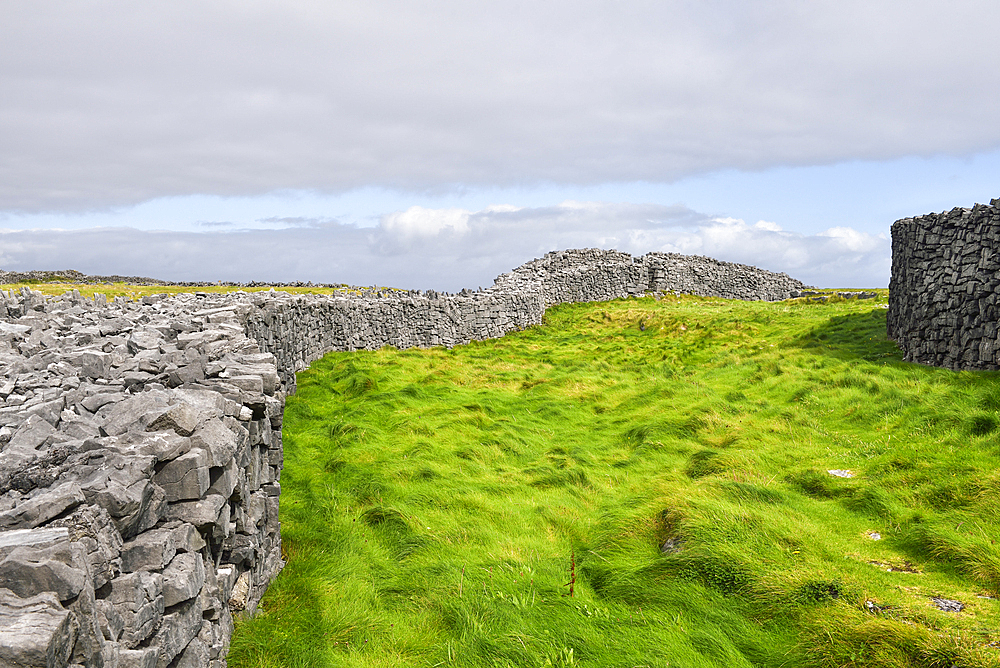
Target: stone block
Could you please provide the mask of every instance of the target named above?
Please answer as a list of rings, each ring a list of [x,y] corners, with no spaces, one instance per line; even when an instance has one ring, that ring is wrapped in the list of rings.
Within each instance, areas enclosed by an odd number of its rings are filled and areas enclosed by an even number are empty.
[[[175,544],[178,552],[200,552],[207,544],[197,529],[191,524],[179,522],[172,522],[164,527],[169,529],[173,532]]]
[[[231,460],[237,449],[238,443],[237,435],[221,420],[216,417],[205,422],[192,436],[192,442],[195,447],[202,447],[210,453],[209,466],[224,466]]]
[[[239,471],[235,459],[231,458],[225,466],[210,468],[210,482],[209,492],[223,497],[228,499],[233,493],[233,491],[238,483]]]
[[[160,571],[173,559],[176,552],[175,535],[172,530],[164,528],[144,532],[123,544],[121,550],[121,556],[122,572],[127,573],[138,571]]]
[[[120,551],[122,546],[122,538],[107,510],[97,506],[87,505],[79,507],[68,515],[58,519],[48,525],[52,531],[66,531],[70,540],[79,543],[86,551],[94,589],[100,589],[119,573],[121,569]]]
[[[205,581],[205,569],[203,559],[199,553],[184,552],[176,555],[163,572],[163,586],[164,604],[168,608],[198,595]]]
[[[80,486],[75,482],[69,482],[49,491],[19,502],[14,508],[0,513],[0,528],[34,528],[87,501]]]
[[[24,546],[12,550],[0,563],[0,588],[7,589],[22,598],[27,598],[43,593],[52,593],[61,601],[69,600],[80,594],[84,587],[92,587],[88,573],[85,550],[77,543],[72,543],[67,540],[46,547]]]
[[[164,409],[155,410],[155,416],[151,417],[145,431],[171,430],[180,436],[190,436],[198,426],[199,414],[193,407],[186,403],[179,403]]]
[[[199,447],[195,447],[186,453],[168,462],[153,477],[153,482],[162,488],[169,503],[177,501],[198,499],[205,495],[210,485],[209,463],[211,459],[208,450]]]
[[[53,595],[45,593],[23,599],[5,588],[0,588],[0,665],[15,668],[61,668],[66,666],[76,638],[77,629],[75,620]]]
[[[200,602],[197,597],[176,605],[169,613],[163,615],[160,626],[152,640],[151,645],[159,648],[159,654],[157,658],[157,668],[167,668],[172,662],[200,632],[202,620]]]
[[[131,650],[121,650],[120,655],[121,664],[123,668],[155,668],[157,664],[157,660],[159,653],[158,648],[148,647],[144,648]]]
[[[98,613],[98,619],[103,636],[107,641],[117,642],[125,628],[125,624],[124,620],[115,608],[111,601],[106,599],[96,600],[96,606]]]
[[[150,636],[160,623],[164,610],[162,590],[162,576],[158,573],[152,573],[144,571],[138,571],[114,579],[111,583],[111,592],[108,598],[124,622],[123,632],[120,641],[125,649],[131,649]]]
[[[168,504],[166,510],[166,519],[177,520],[191,524],[200,529],[209,528],[216,524],[224,507],[228,508],[227,500],[219,495],[209,494],[203,499],[195,501],[182,501]]]
[[[209,662],[209,646],[206,646],[198,637],[194,637],[178,658],[173,668],[205,668]]]

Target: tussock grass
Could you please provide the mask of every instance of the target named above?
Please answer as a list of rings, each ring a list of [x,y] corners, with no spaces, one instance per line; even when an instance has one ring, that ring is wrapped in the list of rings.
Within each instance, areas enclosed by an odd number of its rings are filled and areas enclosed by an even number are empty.
[[[269,589],[258,617],[239,621],[229,658],[231,667],[324,666],[1000,666],[1000,431],[1000,377],[993,373],[950,372],[901,362],[896,346],[885,339],[885,310],[871,301],[756,303],[672,297],[560,306],[549,311],[544,325],[499,339],[456,348],[331,354],[299,375],[298,394],[287,401],[281,511],[287,567]],[[932,606],[933,596],[962,601],[962,613],[945,613]],[[850,470],[853,478],[833,477],[829,469]]]

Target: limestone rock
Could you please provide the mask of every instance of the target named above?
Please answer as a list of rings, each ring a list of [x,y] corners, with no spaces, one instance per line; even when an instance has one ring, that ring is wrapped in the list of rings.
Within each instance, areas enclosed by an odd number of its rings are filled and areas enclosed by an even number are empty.
[[[27,598],[42,593],[53,593],[61,601],[69,600],[77,596],[90,583],[86,567],[86,555],[81,545],[66,540],[46,547],[22,546],[11,551],[0,563],[0,588],[6,589],[23,598]]]
[[[44,493],[19,503],[13,509],[0,513],[0,528],[34,528],[56,517],[66,511],[77,506],[86,501],[80,486],[74,482],[70,482]]]
[[[18,668],[50,668],[66,666],[76,638],[75,620],[53,595],[45,593],[26,598],[19,597],[8,589],[0,588],[0,665]]]
[[[205,581],[205,569],[203,560],[199,554],[188,552],[176,555],[163,572],[163,590],[165,607],[169,607],[190,599],[198,595]]]

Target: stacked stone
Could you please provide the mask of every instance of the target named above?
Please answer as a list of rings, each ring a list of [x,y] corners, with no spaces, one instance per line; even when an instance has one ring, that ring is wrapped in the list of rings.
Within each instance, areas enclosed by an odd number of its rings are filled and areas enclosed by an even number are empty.
[[[670,253],[651,253],[635,258],[626,253],[612,250],[585,249],[552,252],[497,278],[493,290],[520,292],[536,291],[543,294],[548,305],[568,302],[603,301],[651,293],[678,293],[756,301],[776,301],[798,296],[807,286],[783,273],[776,273],[741,264],[724,262],[701,256],[688,256]]]
[[[273,358],[244,336],[238,310],[249,308],[230,299],[144,298],[143,302],[86,300],[71,292],[56,301],[26,289],[0,297],[0,471],[0,666],[224,666],[234,611],[254,608],[281,564],[278,518],[283,400]]]
[[[562,303],[594,301],[604,301],[641,294],[646,290],[646,276],[643,266],[635,261],[631,255],[619,251],[596,249],[575,249],[548,253],[542,258],[533,260],[497,278],[491,290],[497,292],[529,293],[534,292],[542,294],[547,305]]]
[[[648,290],[655,292],[677,292],[709,297],[718,297],[751,301],[778,301],[798,296],[807,286],[784,273],[776,273],[741,264],[720,261],[710,258],[698,256],[687,256],[671,253],[650,253],[639,258],[646,270]]]
[[[892,268],[887,326],[888,336],[899,344],[906,360],[953,369],[998,370],[998,319],[997,292],[1000,282],[1000,199],[992,199],[990,206],[977,204],[972,208],[956,208],[951,211],[898,220],[892,225]]]
[[[252,309],[247,313],[244,324],[247,335],[256,340],[262,349],[277,357],[278,369],[287,392],[295,392],[295,373],[330,351],[374,350],[386,346],[400,348],[441,346],[450,347],[476,340],[497,338],[540,322],[544,313],[544,302],[538,294],[477,291],[454,296],[361,298],[353,296],[290,295],[278,292],[258,293],[251,297]]]

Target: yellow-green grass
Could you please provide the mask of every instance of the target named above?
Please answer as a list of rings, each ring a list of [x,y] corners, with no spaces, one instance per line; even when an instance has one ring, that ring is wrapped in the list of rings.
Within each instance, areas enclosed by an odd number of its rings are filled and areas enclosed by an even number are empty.
[[[96,293],[105,294],[109,300],[120,295],[134,300],[144,296],[162,294],[173,295],[199,292],[213,294],[227,293],[239,291],[258,292],[272,290],[271,286],[244,287],[220,285],[190,286],[160,285],[135,285],[122,282],[101,284],[83,284],[59,282],[21,282],[23,283],[0,284],[0,290],[11,291],[18,291],[24,286],[48,296],[59,296],[77,289],[81,295],[89,299]],[[359,292],[359,288],[346,286],[338,287],[292,286],[278,286],[273,289],[294,294],[331,294]],[[397,291],[393,288],[377,287],[371,289],[387,291]]]
[[[996,373],[955,372],[905,363],[885,334],[885,290],[877,301],[752,303],[684,297],[556,306],[542,325],[499,339],[455,348],[330,354],[298,376],[298,394],[287,400],[281,514],[286,568],[269,589],[258,616],[238,622],[228,661],[235,668],[291,666],[1000,666],[1000,549],[997,544],[1000,515],[1000,390]],[[941,612],[932,605],[933,596],[962,601],[962,613]],[[831,477],[829,469],[849,469],[854,478]]]

